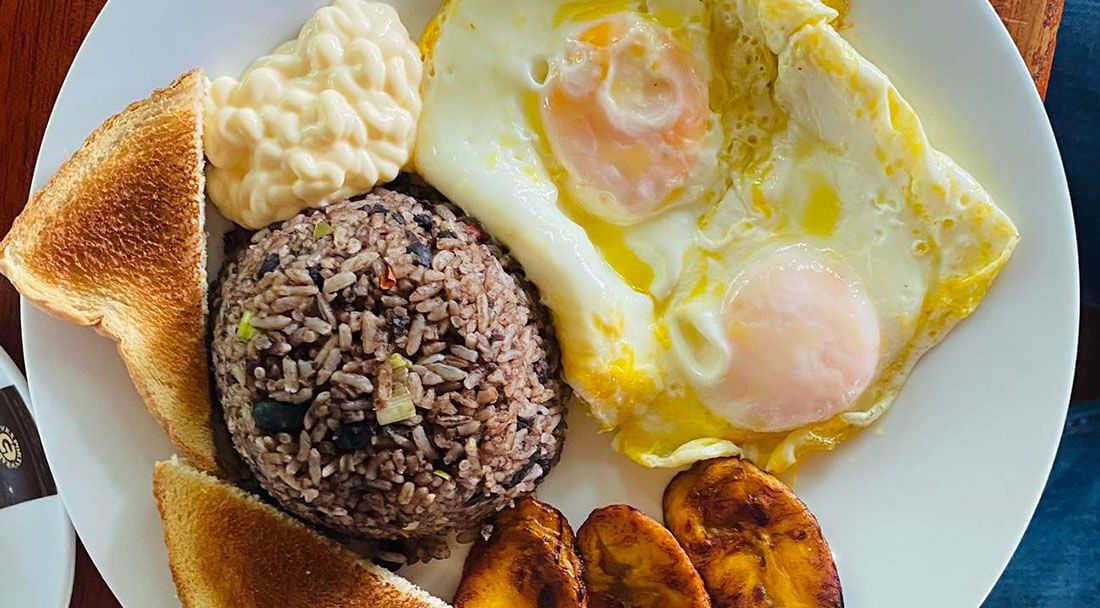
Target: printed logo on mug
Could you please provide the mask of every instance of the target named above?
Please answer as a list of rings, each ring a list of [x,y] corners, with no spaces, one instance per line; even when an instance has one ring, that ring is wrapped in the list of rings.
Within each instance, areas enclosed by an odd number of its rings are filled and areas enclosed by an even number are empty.
[[[9,469],[16,469],[22,464],[22,452],[18,441],[13,432],[7,427],[0,425],[0,460]]]
[[[0,509],[38,498],[55,494],[56,488],[47,464],[36,428],[28,410],[14,387],[0,388]]]

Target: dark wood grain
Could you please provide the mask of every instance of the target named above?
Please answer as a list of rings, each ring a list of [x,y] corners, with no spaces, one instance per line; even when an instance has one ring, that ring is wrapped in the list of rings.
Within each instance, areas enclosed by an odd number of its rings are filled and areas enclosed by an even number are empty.
[[[3,165],[0,169],[0,232],[5,233],[26,200],[40,141],[61,84],[80,44],[106,0],[69,0],[64,2],[41,0],[0,0],[0,130],[0,140],[4,148]],[[0,289],[0,344],[22,367],[22,350],[18,325],[18,301],[15,291],[5,281]]]
[[[1041,93],[1045,96],[1049,82],[1050,72],[1056,46],[1058,28],[1061,22],[1064,6],[1064,0],[991,0],[1021,52]]]
[[[4,149],[0,180],[0,234],[4,234],[25,203],[40,142],[53,104],[68,68],[84,36],[106,0],[0,0],[0,140]],[[1045,92],[1064,0],[991,0],[1011,32],[1031,70],[1040,91]],[[78,549],[72,606],[76,608],[114,608],[119,606],[96,571],[81,545]],[[17,295],[8,283],[0,281],[0,344],[22,366],[22,349],[20,337]]]

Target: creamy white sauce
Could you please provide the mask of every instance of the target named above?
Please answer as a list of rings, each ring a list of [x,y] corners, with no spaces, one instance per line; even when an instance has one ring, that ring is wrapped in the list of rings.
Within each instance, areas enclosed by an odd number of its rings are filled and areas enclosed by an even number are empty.
[[[321,9],[303,25],[298,37],[255,61],[238,80],[224,76],[213,81],[207,103],[203,143],[208,160],[207,193],[225,217],[251,229],[290,218],[306,207],[317,207],[368,191],[377,184],[392,180],[411,157],[421,105],[419,90],[422,68],[419,51],[392,6],[360,0],[339,0]]]

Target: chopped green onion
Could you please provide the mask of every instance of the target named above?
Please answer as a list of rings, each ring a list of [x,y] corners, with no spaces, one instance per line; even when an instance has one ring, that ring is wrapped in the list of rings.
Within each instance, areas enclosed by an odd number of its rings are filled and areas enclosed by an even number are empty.
[[[319,239],[329,235],[333,233],[334,231],[333,227],[329,224],[322,221],[314,226],[313,235],[313,239]]]
[[[413,418],[416,414],[416,410],[411,395],[406,387],[397,384],[394,388],[393,396],[386,402],[385,407],[381,407],[376,410],[376,417],[379,424],[384,426]]]
[[[409,367],[411,366],[411,362],[400,354],[395,352],[390,355],[387,361],[391,367],[395,370]]]
[[[409,372],[412,364],[409,360],[397,353],[393,353],[386,359],[386,364],[392,370],[393,384],[392,396],[376,410],[376,417],[380,425],[386,425],[407,420],[416,416],[416,411],[408,385]]]
[[[237,338],[242,341],[247,341],[252,339],[257,333],[255,328],[251,322],[255,315],[252,311],[245,311],[242,316],[237,326],[236,333]]]
[[[432,474],[443,479],[448,481],[452,480],[452,476],[448,473],[444,471],[440,470],[435,470]]]

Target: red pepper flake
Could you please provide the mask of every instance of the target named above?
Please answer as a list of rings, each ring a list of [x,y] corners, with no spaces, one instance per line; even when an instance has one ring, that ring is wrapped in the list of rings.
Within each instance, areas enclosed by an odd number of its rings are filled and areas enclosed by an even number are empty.
[[[388,264],[386,264],[384,273],[380,280],[380,284],[381,288],[388,290],[392,288],[396,285],[396,278],[392,267]]]

